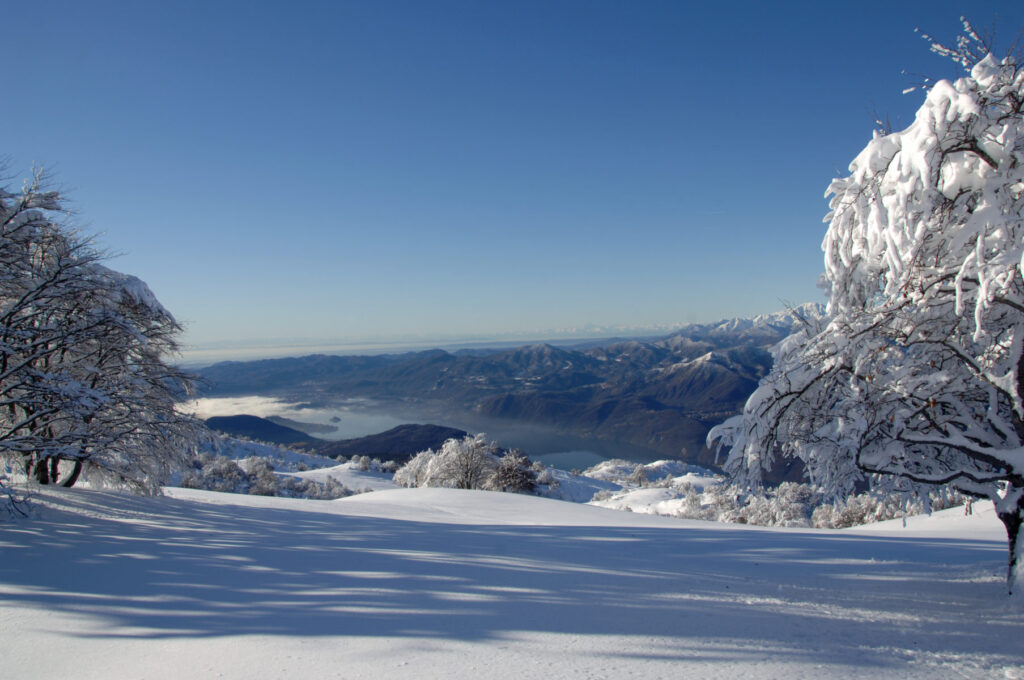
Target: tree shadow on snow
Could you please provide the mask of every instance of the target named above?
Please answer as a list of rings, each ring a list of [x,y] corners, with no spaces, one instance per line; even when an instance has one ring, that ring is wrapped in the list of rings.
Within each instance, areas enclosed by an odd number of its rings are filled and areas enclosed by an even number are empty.
[[[68,510],[48,510],[41,519],[1,527],[0,584],[0,606],[27,605],[87,616],[92,624],[66,634],[86,637],[160,639],[243,635],[411,637],[479,641],[527,632],[643,636],[667,640],[666,657],[736,659],[759,647],[799,659],[824,661],[856,652],[859,665],[891,666],[893,645],[946,656],[1013,651],[1024,629],[1024,620],[1002,608],[1001,584],[992,578],[1005,560],[1005,545],[987,541],[881,537],[808,531],[772,532],[733,529],[499,526],[448,525],[310,512],[104,495],[102,513],[95,512],[97,497],[87,491],[63,494],[59,503]],[[709,640],[716,644],[695,649],[693,642]],[[609,655],[628,656],[628,650],[609,650]]]

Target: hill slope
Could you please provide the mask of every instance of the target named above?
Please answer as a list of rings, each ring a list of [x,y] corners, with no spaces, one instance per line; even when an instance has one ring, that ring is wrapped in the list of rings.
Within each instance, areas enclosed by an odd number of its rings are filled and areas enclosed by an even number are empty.
[[[205,420],[207,427],[218,432],[231,436],[251,439],[285,445],[307,445],[315,442],[316,438],[290,427],[278,424],[268,419],[250,415],[241,414],[230,416],[215,416]]]
[[[462,430],[434,425],[405,424],[381,433],[357,438],[335,441],[326,441],[316,444],[317,454],[330,457],[362,455],[404,463],[417,453],[430,449],[438,450],[447,439],[461,439],[468,434]]]
[[[329,457],[364,455],[404,463],[415,454],[428,449],[438,449],[448,439],[465,437],[467,433],[459,429],[427,424],[405,424],[380,433],[362,437],[332,441],[320,439],[287,426],[276,423],[273,419],[247,415],[217,416],[206,419],[205,423],[212,429],[232,437],[239,437],[286,446],[294,446],[311,451],[320,456]]]
[[[738,678],[1019,678],[1024,617],[1005,611],[1001,580],[1006,543],[990,509],[972,518],[948,515],[952,531],[924,532],[896,527],[868,532],[766,530],[642,516],[509,494],[432,489],[380,492],[329,503],[172,490],[169,498],[142,498],[72,489],[39,493],[37,519],[0,525],[5,558],[0,563],[0,647],[6,676],[99,679],[210,677],[258,679],[288,677],[399,678]]]

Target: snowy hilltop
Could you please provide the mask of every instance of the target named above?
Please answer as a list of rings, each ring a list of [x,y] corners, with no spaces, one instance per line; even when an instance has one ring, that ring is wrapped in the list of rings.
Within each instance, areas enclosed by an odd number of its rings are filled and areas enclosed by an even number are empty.
[[[4,556],[0,569],[0,605],[6,625],[0,643],[6,677],[134,679],[323,677],[419,679],[643,677],[897,679],[1021,679],[1024,657],[1017,642],[1024,631],[1024,618],[1007,610],[1003,588],[1005,538],[989,504],[966,517],[961,509],[855,530],[764,529],[628,513],[516,494],[446,489],[398,489],[361,494],[330,502],[169,489],[165,498],[132,497],[84,488],[40,492],[33,521],[0,525]]]
[[[712,678],[828,677],[833,678],[1020,678],[1024,657],[1013,643],[1024,630],[1024,615],[1007,607],[1003,587],[1004,535],[989,503],[963,507],[847,529],[812,529],[809,499],[797,485],[785,484],[770,495],[740,498],[722,477],[676,460],[640,464],[614,459],[574,473],[533,465],[519,453],[502,453],[484,438],[468,436],[414,457],[403,467],[362,456],[336,460],[272,445],[223,437],[211,443],[179,483],[197,488],[166,487],[163,497],[133,497],[97,488],[36,487],[27,505],[29,516],[1,523],[0,606],[12,624],[0,639],[0,652],[12,677],[137,678],[217,677],[254,679],[296,675],[390,678],[562,677],[587,678],[630,674],[653,678],[677,677],[682,663],[688,675]],[[504,459],[528,468],[533,489],[518,493],[435,487],[401,488],[395,482],[454,485],[466,474],[497,473]],[[846,525],[877,519],[886,508],[852,501],[844,507]],[[40,667],[35,647],[62,650]]]

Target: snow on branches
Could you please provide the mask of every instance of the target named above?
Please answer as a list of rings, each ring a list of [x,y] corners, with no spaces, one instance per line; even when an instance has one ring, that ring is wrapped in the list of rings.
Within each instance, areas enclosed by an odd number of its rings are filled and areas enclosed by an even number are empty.
[[[448,439],[438,451],[428,450],[420,452],[395,472],[394,480],[399,486],[414,487],[443,487],[463,489],[480,489],[510,492],[532,492],[537,481],[531,462],[523,453],[515,449],[502,453],[494,442],[488,442],[484,434],[466,436],[462,439]]]
[[[18,193],[0,189],[0,454],[9,461],[15,460],[39,482],[73,484],[86,463],[101,477],[145,491],[156,491],[175,465],[188,457],[199,428],[193,419],[177,412],[174,405],[191,387],[188,376],[164,360],[177,352],[181,328],[141,280],[104,267],[101,252],[61,223],[62,214],[59,194],[42,190],[38,174]]]
[[[1024,240],[1024,72],[1011,56],[1000,60],[987,53],[970,64],[969,74],[954,82],[936,81],[908,129],[874,137],[849,166],[850,175],[833,180],[828,190],[831,200],[823,246],[829,303],[826,319],[812,320],[777,348],[775,365],[746,404],[743,415],[714,429],[708,438],[731,448],[726,470],[752,483],[780,456],[801,458],[813,483],[839,496],[866,480],[883,487],[911,492],[923,486],[948,484],[964,493],[993,499],[1009,534],[1011,551],[1010,589],[1024,598],[1023,543],[1016,540],[1024,515],[1024,285],[1021,274]]]

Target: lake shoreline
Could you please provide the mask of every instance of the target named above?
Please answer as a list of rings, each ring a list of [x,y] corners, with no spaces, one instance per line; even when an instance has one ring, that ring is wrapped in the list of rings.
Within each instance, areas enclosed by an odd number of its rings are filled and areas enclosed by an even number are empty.
[[[503,448],[518,448],[533,460],[564,470],[583,469],[608,459],[621,459],[639,463],[647,463],[671,457],[633,445],[559,431],[549,426],[488,418],[474,414],[421,406],[413,407],[401,402],[386,402],[364,399],[302,400],[293,395],[286,397],[259,395],[234,397],[207,397],[189,403],[188,410],[203,419],[216,416],[243,415],[285,419],[307,427],[311,436],[327,441],[338,441],[378,434],[401,425],[416,423],[451,427],[474,433],[484,433]],[[335,428],[330,432],[311,432],[328,427]]]

